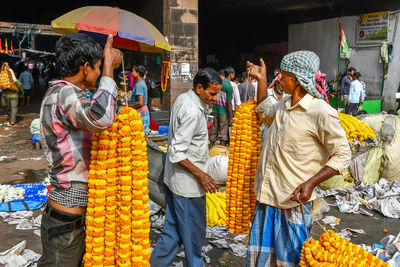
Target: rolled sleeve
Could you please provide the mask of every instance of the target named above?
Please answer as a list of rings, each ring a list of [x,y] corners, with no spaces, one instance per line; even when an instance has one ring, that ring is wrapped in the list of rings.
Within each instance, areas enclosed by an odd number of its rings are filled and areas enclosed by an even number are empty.
[[[179,116],[176,118],[175,125],[174,137],[173,137],[169,146],[169,159],[171,163],[177,163],[182,161],[188,158],[187,152],[188,150],[197,125],[197,121],[193,115],[188,114],[189,110],[179,112]]]
[[[318,130],[321,143],[324,144],[328,151],[330,156],[330,158],[325,165],[328,166],[337,171],[341,174],[343,174],[344,169],[348,167],[351,159],[351,152],[350,147],[346,138],[346,134],[343,128],[341,127],[339,118],[336,111],[332,111],[322,114],[319,118],[319,122],[318,124],[319,128]]]
[[[100,80],[99,86],[98,90],[101,90],[109,92],[114,98],[117,98],[117,89],[115,81],[111,78],[106,76],[103,76]]]

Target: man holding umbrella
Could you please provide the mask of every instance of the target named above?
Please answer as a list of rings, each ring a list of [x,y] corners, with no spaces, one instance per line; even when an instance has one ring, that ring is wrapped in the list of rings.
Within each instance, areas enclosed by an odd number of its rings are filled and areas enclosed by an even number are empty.
[[[80,266],[85,248],[85,215],[88,197],[88,176],[90,160],[91,132],[100,132],[110,128],[114,120],[116,109],[117,86],[113,78],[113,70],[119,66],[123,57],[120,51],[112,48],[113,39],[110,34],[104,49],[89,36],[77,33],[63,35],[57,42],[56,47],[57,65],[61,79],[52,82],[42,102],[40,114],[40,141],[49,165],[49,174],[51,185],[48,195],[48,202],[43,213],[41,228],[41,237],[43,252],[37,266]],[[103,73],[98,89],[90,101],[82,92],[86,89],[95,91],[96,82],[100,74],[100,66],[104,56]]]

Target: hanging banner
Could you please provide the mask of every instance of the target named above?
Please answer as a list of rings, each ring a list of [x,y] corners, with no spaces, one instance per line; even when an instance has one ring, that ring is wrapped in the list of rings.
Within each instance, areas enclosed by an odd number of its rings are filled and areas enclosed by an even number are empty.
[[[365,14],[361,14],[357,23],[356,36],[356,43],[364,44],[379,43],[383,41],[388,39],[389,23],[389,11],[384,11],[382,12],[378,12]]]

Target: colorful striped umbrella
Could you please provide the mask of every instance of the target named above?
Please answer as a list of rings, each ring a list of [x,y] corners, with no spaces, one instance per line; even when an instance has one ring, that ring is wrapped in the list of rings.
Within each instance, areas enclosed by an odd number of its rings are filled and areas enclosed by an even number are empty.
[[[136,51],[149,52],[162,52],[171,50],[169,43],[159,31],[149,22],[143,18],[131,12],[117,8],[105,6],[86,6],[71,11],[57,18],[50,23],[55,32],[63,34],[68,33],[84,33],[90,35],[100,43],[105,44],[108,35],[111,34],[114,36],[113,47],[123,48]]]

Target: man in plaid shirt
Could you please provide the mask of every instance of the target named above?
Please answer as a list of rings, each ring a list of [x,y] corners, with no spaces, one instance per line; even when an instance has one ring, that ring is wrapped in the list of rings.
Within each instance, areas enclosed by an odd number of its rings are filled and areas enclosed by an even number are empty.
[[[80,266],[85,248],[85,229],[84,229],[88,190],[88,176],[90,159],[91,139],[91,133],[104,131],[112,125],[115,116],[116,108],[117,87],[113,77],[113,70],[120,65],[122,56],[120,51],[112,48],[112,36],[109,36],[103,52],[102,47],[87,35],[77,33],[75,34],[66,34],[59,39],[56,45],[57,66],[61,79],[52,81],[41,105],[40,118],[41,127],[40,134],[40,141],[49,165],[49,174],[51,185],[48,196],[48,202],[43,213],[41,229],[41,237],[43,249],[43,254],[39,261],[38,266]],[[96,90],[96,82],[99,76],[103,58],[103,70],[98,89],[91,101],[82,93],[86,89],[92,91]]]

